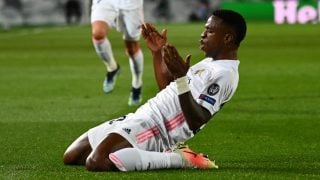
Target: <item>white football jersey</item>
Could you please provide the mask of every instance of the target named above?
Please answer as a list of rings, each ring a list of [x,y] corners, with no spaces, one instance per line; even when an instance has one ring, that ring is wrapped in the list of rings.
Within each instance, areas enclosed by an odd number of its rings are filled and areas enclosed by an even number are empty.
[[[211,58],[207,58],[190,67],[189,71],[187,73],[188,82],[191,93],[197,103],[208,110],[213,115],[219,111],[223,104],[230,100],[236,90],[239,80],[238,67],[240,62],[237,60],[214,60]],[[188,127],[185,121],[180,105],[175,81],[171,83],[166,88],[158,93],[155,97],[151,99],[137,110],[135,114],[143,117],[147,117],[150,121],[155,121],[160,131],[161,131],[168,136],[167,140],[169,144],[173,144],[177,142],[184,142],[190,138],[195,134]]]
[[[191,131],[187,124],[179,102],[177,90],[175,82],[171,82],[169,85],[137,110],[134,114],[131,113],[126,116],[110,121],[108,121],[88,131],[88,138],[91,146],[94,150],[101,141],[107,137],[111,133],[116,133],[127,139],[130,144],[134,147],[149,151],[161,152],[171,148],[174,145],[180,142],[184,142],[194,136],[195,132]],[[236,89],[239,79],[238,70],[239,60],[217,60],[215,61],[210,58],[207,58],[190,68],[187,74],[189,87],[192,95],[197,103],[208,110],[213,115],[219,111],[224,103],[230,100]]]

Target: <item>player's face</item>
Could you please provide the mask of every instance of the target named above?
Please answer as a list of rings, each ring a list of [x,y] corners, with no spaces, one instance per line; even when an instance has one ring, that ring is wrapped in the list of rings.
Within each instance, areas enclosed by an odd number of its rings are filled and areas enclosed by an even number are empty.
[[[215,58],[221,52],[224,47],[225,26],[223,25],[222,21],[223,20],[218,17],[214,16],[211,16],[208,20],[205,25],[205,29],[203,33],[201,35],[200,45],[200,49],[204,51],[206,57],[211,57]]]

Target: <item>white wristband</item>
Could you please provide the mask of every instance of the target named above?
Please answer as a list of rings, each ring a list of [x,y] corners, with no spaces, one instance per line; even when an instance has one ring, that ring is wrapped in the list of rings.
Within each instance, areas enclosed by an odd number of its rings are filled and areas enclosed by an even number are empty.
[[[182,76],[184,77],[181,77],[175,80],[178,93],[178,95],[180,95],[190,91],[188,84],[188,80],[187,76]]]

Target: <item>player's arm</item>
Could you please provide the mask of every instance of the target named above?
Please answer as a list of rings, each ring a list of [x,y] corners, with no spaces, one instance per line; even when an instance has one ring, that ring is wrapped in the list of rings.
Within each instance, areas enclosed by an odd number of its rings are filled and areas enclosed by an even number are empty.
[[[148,23],[142,25],[142,34],[145,41],[152,54],[153,60],[154,71],[157,83],[160,90],[165,88],[169,83],[173,81],[173,77],[169,72],[165,64],[162,59],[161,50],[167,41],[166,30],[163,30],[161,35],[157,30],[156,30],[154,26]]]
[[[177,85],[178,92],[179,96],[179,100],[182,110],[190,129],[196,131],[200,129],[202,125],[206,123],[210,120],[211,116],[210,112],[195,101],[188,87],[186,75],[188,70],[190,66],[190,61],[191,55],[187,56],[185,62],[178,53],[175,47],[171,45],[165,45],[163,48],[163,60],[166,64],[169,70],[173,76]]]

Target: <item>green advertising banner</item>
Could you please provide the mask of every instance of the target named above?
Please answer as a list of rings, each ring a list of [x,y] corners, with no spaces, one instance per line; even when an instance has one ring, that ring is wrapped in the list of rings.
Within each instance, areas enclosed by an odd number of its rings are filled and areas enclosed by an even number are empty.
[[[222,8],[225,9],[229,9],[234,10],[240,13],[248,20],[268,20],[273,21],[274,14],[274,10],[272,2],[259,2],[261,3],[247,2],[235,3],[229,2],[231,3],[222,3]]]
[[[318,23],[320,20],[320,1],[292,0],[288,1],[284,0],[274,0],[276,1],[264,2],[240,2],[236,3],[234,2],[230,2],[222,3],[221,8],[227,9],[231,9],[239,12],[248,20],[270,21],[274,21],[279,24],[287,23],[291,24],[298,23],[304,24],[305,23]]]

